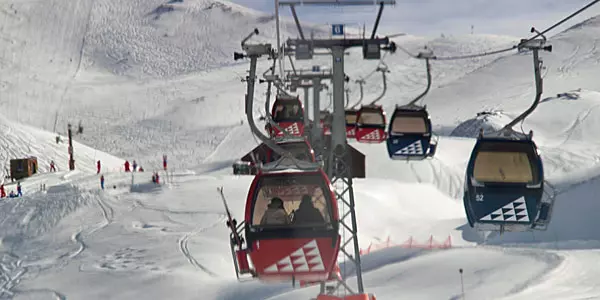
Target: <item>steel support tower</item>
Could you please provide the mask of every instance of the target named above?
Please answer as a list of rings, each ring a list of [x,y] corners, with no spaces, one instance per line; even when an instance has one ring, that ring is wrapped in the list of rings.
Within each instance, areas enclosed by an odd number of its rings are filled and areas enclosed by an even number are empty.
[[[290,6],[301,39],[290,39],[286,41],[287,46],[294,50],[296,60],[311,59],[317,49],[329,50],[332,55],[332,78],[333,100],[332,141],[329,149],[327,173],[336,191],[336,195],[340,209],[340,227],[343,240],[340,249],[345,257],[345,265],[341,268],[342,276],[337,285],[326,289],[325,283],[321,283],[321,294],[344,294],[349,295],[365,293],[364,289],[359,248],[352,176],[352,167],[350,159],[346,159],[349,155],[347,148],[345,112],[345,88],[344,55],[347,48],[362,47],[363,51],[363,58],[380,60],[382,50],[396,51],[395,44],[391,43],[388,38],[376,38],[376,32],[384,6],[395,4],[395,0],[372,0],[360,1],[354,0],[347,2],[336,0],[293,0],[289,1],[279,0],[279,6]],[[380,8],[370,38],[352,38],[334,39],[306,39],[295,10],[295,5],[334,5],[338,6],[351,5],[372,5],[379,4]],[[348,263],[353,265],[356,277],[356,290],[346,283],[347,275],[346,269],[350,269]],[[343,25],[332,25],[333,34],[343,31]],[[344,206],[348,211],[343,211]]]
[[[286,77],[286,81],[289,81],[291,90],[295,90],[299,87],[304,88],[305,104],[305,124],[308,125],[308,91],[311,87],[313,90],[313,121],[311,130],[309,134],[311,145],[317,155],[323,154],[324,141],[323,140],[323,131],[320,122],[320,95],[322,88],[327,87],[321,82],[324,80],[331,80],[333,75],[330,71],[319,71],[299,70],[292,74],[288,73]]]

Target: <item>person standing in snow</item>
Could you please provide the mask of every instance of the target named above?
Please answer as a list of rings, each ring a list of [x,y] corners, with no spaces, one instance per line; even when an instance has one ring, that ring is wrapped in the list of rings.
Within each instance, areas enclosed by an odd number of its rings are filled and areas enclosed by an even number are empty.
[[[167,168],[167,155],[165,154],[163,154],[163,168],[166,172]]]
[[[20,182],[17,182],[17,194],[20,198],[22,195],[22,188]]]
[[[133,161],[132,166],[132,171],[135,172],[136,172],[137,167],[137,163],[134,159]]]
[[[99,159],[97,162],[97,174],[100,174],[101,170],[101,162]]]
[[[130,172],[130,164],[128,160],[126,160],[124,164],[125,172]]]
[[[56,172],[55,164],[53,160],[51,160],[50,165],[50,172]]]
[[[101,175],[100,180],[100,185],[102,190],[104,190],[104,184],[105,180],[103,175]]]
[[[0,198],[2,198],[6,197],[6,193],[5,191],[4,184],[0,185]]]

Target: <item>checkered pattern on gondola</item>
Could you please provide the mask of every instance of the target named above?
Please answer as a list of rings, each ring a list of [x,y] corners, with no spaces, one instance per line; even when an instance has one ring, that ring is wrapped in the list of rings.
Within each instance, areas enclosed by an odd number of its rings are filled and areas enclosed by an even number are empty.
[[[299,123],[292,123],[291,125],[284,129],[290,134],[293,135],[300,135],[300,130],[298,124]]]
[[[294,272],[309,272],[324,271],[325,267],[316,240],[312,240],[312,241],[304,245],[289,255],[280,260],[276,263],[264,269],[265,273]]]
[[[375,130],[365,135],[360,139],[367,140],[377,141],[381,140],[381,136],[379,132],[379,130]]]
[[[356,132],[355,128],[353,128],[348,130],[347,131],[347,136],[353,136],[351,137],[355,136],[355,130]]]
[[[480,220],[485,221],[502,221],[525,222],[530,222],[529,216],[527,210],[526,202],[524,197],[520,197],[512,202],[497,210],[481,218]]]
[[[423,155],[424,151],[422,145],[421,140],[418,140],[394,153],[397,155]]]

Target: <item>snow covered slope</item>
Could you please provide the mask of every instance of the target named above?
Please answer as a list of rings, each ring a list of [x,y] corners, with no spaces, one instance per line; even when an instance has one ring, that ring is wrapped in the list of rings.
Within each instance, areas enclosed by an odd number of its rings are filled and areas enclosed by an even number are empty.
[[[0,24],[0,63],[0,108],[11,119],[51,131],[64,132],[67,124],[82,121],[88,135],[80,137],[83,141],[99,149],[123,157],[134,157],[141,161],[155,162],[163,153],[169,153],[172,167],[191,168],[202,163],[226,137],[227,133],[244,118],[242,105],[245,86],[240,80],[246,76],[247,62],[234,63],[232,53],[240,50],[239,42],[255,27],[262,33],[253,40],[274,42],[274,23],[271,17],[225,1],[136,1],[82,0],[72,3],[68,1],[23,2],[10,0],[0,2],[0,13],[4,16]],[[508,37],[476,35],[472,36],[429,39],[407,36],[395,40],[412,51],[428,43],[442,54],[473,52],[510,44],[519,39]],[[389,95],[395,95],[391,101],[404,101],[419,91],[424,73],[424,65],[399,52],[386,58],[392,72]],[[458,78],[490,61],[493,57],[471,61],[467,64],[452,63],[440,65],[440,72],[435,73],[436,85]],[[365,62],[355,50],[348,59],[348,74],[353,79],[367,76],[376,66],[376,62]],[[374,96],[381,84],[378,74],[372,74],[366,87],[366,100]],[[283,35],[288,38],[298,36],[292,22],[288,20],[283,23]],[[353,102],[358,96],[358,86],[351,85]],[[330,59],[324,58],[313,63],[330,65]],[[264,86],[257,87],[257,97],[264,93]],[[227,112],[227,118],[216,112]],[[261,72],[269,66],[261,64]],[[321,23],[315,30],[324,28]],[[310,67],[311,63],[298,65]]]
[[[61,141],[56,144],[56,135],[30,126],[9,121],[4,118],[0,118],[0,130],[2,134],[0,137],[0,160],[2,167],[0,174],[3,179],[6,174],[6,170],[10,167],[9,163],[10,159],[21,158],[32,156],[37,157],[39,168],[39,173],[45,173],[49,172],[50,161],[54,160],[56,169],[63,175],[67,175],[69,158],[68,149],[68,138],[65,136],[61,136]],[[76,141],[79,136],[75,135],[73,145],[77,172],[84,174],[96,174],[96,163],[99,159],[105,170],[116,171],[123,167],[124,160],[108,154],[101,152],[82,144]]]
[[[43,174],[24,180],[25,197],[0,201],[0,297],[19,299],[173,299],[268,299],[307,299],[317,294],[316,287],[295,290],[288,284],[237,283],[234,276],[223,212],[216,188],[222,186],[235,215],[241,217],[251,177],[229,175],[230,162],[257,145],[243,121],[245,63],[211,70],[225,62],[245,34],[237,29],[263,24],[266,39],[272,36],[272,21],[239,6],[201,1],[88,1],[68,2],[56,0],[48,2],[1,1],[1,60],[0,107],[11,119],[51,130],[58,111],[58,133],[70,122],[84,121],[85,133],[76,138],[100,150],[75,144],[77,165],[82,172]],[[425,101],[442,136],[435,159],[421,162],[401,162],[388,160],[384,145],[354,145],[367,155],[367,179],[355,181],[360,247],[389,238],[394,242],[451,238],[454,249],[433,251],[395,247],[363,256],[366,291],[377,293],[378,299],[461,299],[458,269],[463,268],[466,298],[491,299],[558,299],[600,297],[596,269],[588,267],[597,261],[600,238],[596,229],[598,160],[599,144],[590,138],[598,127],[596,111],[600,98],[595,80],[597,18],[551,38],[556,51],[546,55],[546,99],[523,125],[523,131],[533,128],[557,202],[548,232],[489,236],[487,241],[467,227],[461,200],[464,171],[473,143],[471,125],[480,123],[475,114],[489,108],[503,111],[486,119],[488,127],[498,128],[527,107],[533,98],[530,53],[450,62],[433,62],[435,87]],[[54,143],[54,134],[4,121],[1,140],[10,155],[37,155],[43,167],[53,158],[62,170],[66,164],[66,145]],[[390,88],[382,103],[389,112],[395,103],[404,103],[425,88],[424,64],[399,52],[384,59],[390,68]],[[394,39],[413,53],[426,43],[440,56],[475,52],[512,44],[518,38],[483,35],[429,39],[410,36]],[[149,172],[132,174],[119,171],[123,161],[101,151],[140,162],[149,170],[158,166],[161,154],[166,152],[175,171],[162,186],[151,184]],[[365,62],[354,49],[347,61],[347,73],[353,80],[370,73],[378,62]],[[102,158],[108,190],[99,190],[94,161]],[[375,97],[381,84],[376,73],[368,78],[365,100]],[[330,64],[327,58],[299,65]],[[579,88],[583,90],[559,97],[553,96]],[[46,183],[48,191],[38,191],[39,183]],[[223,40],[208,40],[216,31]],[[353,100],[357,97],[357,87],[351,84]],[[352,276],[351,268],[342,263],[342,269]],[[265,90],[259,87],[257,97]]]

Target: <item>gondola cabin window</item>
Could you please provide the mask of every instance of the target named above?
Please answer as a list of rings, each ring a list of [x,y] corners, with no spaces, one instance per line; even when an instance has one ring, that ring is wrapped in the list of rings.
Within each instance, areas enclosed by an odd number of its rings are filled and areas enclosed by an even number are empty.
[[[299,103],[295,101],[287,101],[284,103],[277,103],[273,115],[273,120],[276,122],[297,122],[303,120],[303,112],[299,105]]]
[[[422,117],[407,117],[403,116],[401,117],[396,117],[392,122],[392,133],[427,133],[427,127],[425,121]]]
[[[509,183],[533,183],[538,181],[537,174],[534,170],[526,152],[507,152],[483,151],[478,153],[475,161],[473,173],[476,180],[480,182]]]
[[[385,125],[384,119],[381,113],[377,111],[367,111],[361,113],[359,118],[357,122],[358,123],[365,126],[374,125]]]
[[[257,226],[271,227],[280,226],[292,227],[315,226],[323,226],[331,222],[331,218],[329,202],[330,195],[323,189],[319,183],[311,183],[312,180],[297,180],[292,179],[287,182],[278,178],[267,178],[259,185],[253,210],[252,221],[252,225]]]
[[[355,124],[356,122],[357,117],[356,113],[350,114],[347,113],[345,116],[346,124]]]

